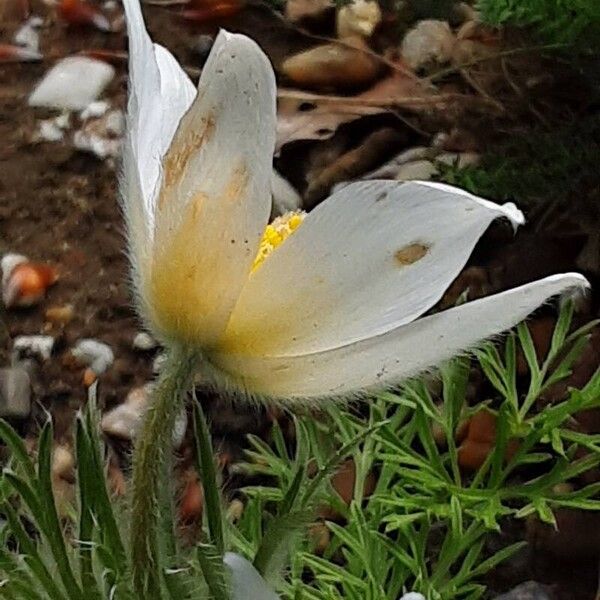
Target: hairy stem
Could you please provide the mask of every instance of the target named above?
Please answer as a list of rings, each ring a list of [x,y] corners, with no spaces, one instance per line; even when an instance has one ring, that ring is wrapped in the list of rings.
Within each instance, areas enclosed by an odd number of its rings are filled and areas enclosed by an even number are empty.
[[[164,480],[166,476],[163,467],[166,452],[172,452],[172,437],[175,421],[184,406],[186,392],[191,386],[191,381],[198,358],[196,353],[186,348],[171,348],[153,396],[152,404],[148,411],[134,450],[133,463],[133,489],[131,542],[133,586],[137,596],[140,600],[160,599],[162,585],[161,578],[162,564],[157,536],[159,519],[159,490],[161,486],[170,486],[170,482]]]

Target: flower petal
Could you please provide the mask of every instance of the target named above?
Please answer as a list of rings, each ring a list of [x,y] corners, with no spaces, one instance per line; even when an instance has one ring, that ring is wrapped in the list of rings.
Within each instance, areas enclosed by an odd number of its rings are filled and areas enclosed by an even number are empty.
[[[415,182],[369,181],[347,186],[316,208],[290,238],[270,256],[252,276],[243,290],[227,330],[225,347],[228,352],[239,353],[290,355],[327,350],[379,334],[412,321],[436,303],[467,261],[477,241],[494,219],[507,216],[515,225],[523,222],[523,217],[513,204],[499,205],[483,200],[450,186]]]
[[[552,276],[502,293],[468,303],[421,319],[370,338],[332,350],[301,355],[273,357],[220,355],[211,356],[212,365],[229,376],[228,384],[232,390],[240,390],[247,395],[294,399],[353,395],[362,391],[388,387],[473,347],[481,341],[506,330],[525,318],[534,310],[554,295],[587,288],[589,284],[582,275],[571,273]]]
[[[155,320],[163,331],[176,332],[177,338],[203,345],[211,344],[223,331],[253,262],[270,212],[272,160],[275,141],[275,81],[271,64],[256,43],[246,37],[222,31],[216,40],[199,82],[199,93],[189,110],[183,117],[163,162],[163,177],[157,204],[151,293],[156,309]]]
[[[138,0],[124,0],[129,40],[129,98],[127,114],[128,120],[128,131],[127,150],[132,153],[133,161],[126,163],[128,167],[137,168],[137,176],[148,217],[152,221],[154,212],[153,208],[160,176],[161,161],[169,146],[183,114],[187,111],[196,95],[196,91],[191,81],[171,54],[163,47],[152,42],[146,30]],[[133,174],[125,171],[126,179]],[[126,196],[125,201],[126,208],[130,200]]]
[[[129,40],[129,98],[127,112],[127,133],[123,149],[123,174],[120,186],[122,202],[128,233],[129,249],[135,287],[143,313],[148,314],[148,299],[144,293],[149,277],[151,250],[154,227],[154,207],[161,170],[161,160],[170,144],[179,121],[191,104],[196,94],[195,87],[170,53],[159,45],[153,45],[146,30],[138,0],[124,0]]]

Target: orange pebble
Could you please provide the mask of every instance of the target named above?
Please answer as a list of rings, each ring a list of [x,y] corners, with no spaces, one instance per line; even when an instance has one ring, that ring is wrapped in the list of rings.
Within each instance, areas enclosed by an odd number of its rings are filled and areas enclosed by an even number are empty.
[[[58,278],[58,274],[55,268],[48,265],[28,262],[23,262],[14,267],[6,279],[3,291],[3,300],[6,307],[21,306],[30,306],[39,302],[44,296],[48,287],[54,284]]]
[[[62,0],[58,7],[58,12],[61,18],[66,22],[73,25],[92,25],[102,31],[111,31],[111,25],[107,17],[97,8],[92,4],[79,0]]]
[[[487,410],[483,410],[473,415],[474,416],[469,420],[467,438],[470,440],[477,442],[482,442],[493,443],[496,439],[496,416]]]
[[[458,462],[461,467],[468,470],[476,470],[480,468],[493,448],[492,444],[485,442],[477,442],[467,438],[458,449]]]
[[[112,65],[117,66],[126,62],[128,58],[128,54],[124,51],[104,49],[92,49],[88,50],[84,50],[78,54],[105,62]]]
[[[202,514],[204,500],[203,491],[198,479],[194,476],[189,478],[184,489],[179,510],[181,521],[185,523],[191,523],[200,519]]]
[[[182,14],[185,19],[199,23],[232,17],[238,13],[243,8],[241,3],[226,1],[224,2],[212,3],[200,8],[185,10]]]
[[[42,56],[38,53],[27,48],[20,46],[8,44],[0,44],[0,63],[23,62],[31,62],[41,60]]]
[[[84,386],[89,387],[95,382],[97,378],[97,374],[90,368],[88,368],[84,371],[83,380]]]

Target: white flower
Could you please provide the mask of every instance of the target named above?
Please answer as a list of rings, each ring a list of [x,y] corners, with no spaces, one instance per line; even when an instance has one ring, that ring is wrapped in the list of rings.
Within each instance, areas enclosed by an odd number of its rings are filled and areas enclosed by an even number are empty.
[[[304,218],[295,214],[266,228],[271,206],[270,182],[275,136],[275,81],[270,63],[258,46],[246,37],[221,31],[204,68],[197,91],[171,54],[161,46],[153,45],[145,29],[138,0],[125,0],[130,44],[130,96],[122,192],[139,306],[153,332],[166,343],[197,347],[202,353],[206,381],[251,395],[297,399],[346,394],[391,385],[513,326],[553,295],[588,285],[579,274],[557,275],[423,318],[462,269],[477,241],[494,219],[505,216],[515,226],[524,222],[521,212],[512,204],[498,205],[445,185],[413,182],[367,181],[349,185],[329,198]]]

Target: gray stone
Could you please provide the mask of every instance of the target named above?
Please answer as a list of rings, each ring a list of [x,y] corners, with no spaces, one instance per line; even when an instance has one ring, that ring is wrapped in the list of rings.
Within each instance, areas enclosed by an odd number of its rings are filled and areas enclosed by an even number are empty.
[[[0,417],[5,418],[14,418],[23,419],[29,416],[31,409],[31,384],[29,375],[25,369],[18,367],[9,367],[0,369]]]
[[[427,181],[437,174],[438,170],[434,164],[427,160],[416,160],[418,161],[411,162],[401,165],[394,179],[403,181],[414,180],[420,180]]]
[[[552,600],[552,598],[549,594],[546,587],[534,581],[528,581],[519,585],[512,590],[506,593],[496,597],[496,600]]]
[[[280,600],[280,598],[268,585],[252,564],[239,554],[229,552],[224,555],[223,563],[231,570],[232,600]]]

